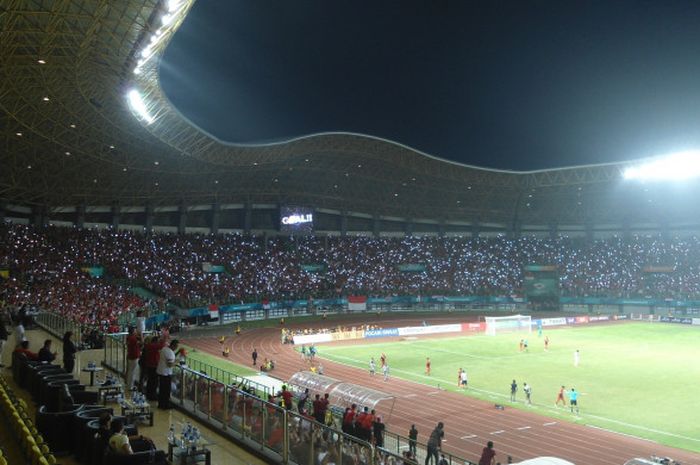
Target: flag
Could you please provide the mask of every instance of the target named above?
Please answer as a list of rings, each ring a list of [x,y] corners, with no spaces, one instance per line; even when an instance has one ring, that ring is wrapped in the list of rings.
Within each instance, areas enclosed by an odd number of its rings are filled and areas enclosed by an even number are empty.
[[[367,308],[367,296],[348,296],[348,309],[351,311],[365,311]]]

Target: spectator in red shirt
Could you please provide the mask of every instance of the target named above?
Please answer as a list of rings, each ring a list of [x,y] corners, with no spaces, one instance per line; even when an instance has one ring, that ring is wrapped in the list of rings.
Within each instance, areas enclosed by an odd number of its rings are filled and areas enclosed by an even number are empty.
[[[493,442],[488,440],[487,446],[483,449],[481,457],[479,461],[478,465],[495,465],[496,462],[495,459],[496,452],[493,448]]]
[[[282,388],[281,395],[283,400],[284,406],[286,410],[291,410],[292,408],[292,401],[293,397],[292,393],[288,390],[286,385],[283,385]]]
[[[312,404],[313,410],[313,415],[316,421],[320,423],[324,423],[325,415],[324,409],[323,402],[320,398],[320,394],[316,394],[315,399]]]
[[[356,415],[356,408],[357,408],[356,404],[352,404],[350,408],[346,409],[343,419],[342,427],[342,431],[346,433],[355,436],[355,427],[354,423]]]
[[[35,361],[38,360],[38,354],[29,350],[29,341],[24,340],[15,348],[14,352],[24,354],[27,358],[27,359]]]
[[[145,365],[147,373],[147,385],[146,396],[148,400],[158,400],[157,392],[158,380],[156,371],[160,357],[160,351],[165,344],[159,340],[158,336],[153,336],[148,343],[144,345],[145,359]]]
[[[126,338],[127,356],[127,368],[125,378],[125,389],[131,391],[137,378],[138,361],[141,355],[141,346],[142,342],[140,333],[136,332],[134,327],[130,326],[128,329],[128,334]]]

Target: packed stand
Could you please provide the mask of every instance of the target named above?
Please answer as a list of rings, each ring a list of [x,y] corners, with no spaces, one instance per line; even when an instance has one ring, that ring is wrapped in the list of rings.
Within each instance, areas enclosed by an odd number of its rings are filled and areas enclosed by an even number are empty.
[[[492,238],[471,238],[278,237],[266,239],[236,234],[206,235],[143,234],[139,232],[50,227],[40,230],[25,226],[7,225],[0,227],[0,269],[9,270],[9,279],[0,279],[2,300],[11,305],[29,304],[41,308],[50,308],[86,323],[101,324],[112,316],[141,307],[145,302],[112,282],[120,280],[140,285],[183,307],[271,300],[302,299],[346,296],[354,294],[372,296],[409,295],[485,295],[508,296],[523,294],[523,266],[530,264],[557,265],[562,296],[644,297],[688,299],[700,297],[700,240],[696,238],[664,240],[660,238],[635,237],[631,241],[620,238],[592,241],[582,239]],[[95,264],[105,268],[107,278],[92,278],[80,268],[86,264]],[[417,264],[425,268],[419,272],[401,272],[397,266],[402,264]],[[206,262],[224,267],[222,273],[205,272],[201,266]],[[322,272],[303,271],[302,265],[322,265]]]

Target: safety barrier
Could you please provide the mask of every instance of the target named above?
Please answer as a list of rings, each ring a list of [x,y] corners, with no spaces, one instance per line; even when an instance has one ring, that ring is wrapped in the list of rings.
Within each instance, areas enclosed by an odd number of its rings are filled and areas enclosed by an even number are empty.
[[[284,409],[234,385],[226,384],[186,366],[178,366],[173,369],[171,400],[176,406],[201,421],[207,423],[224,435],[244,443],[265,454],[272,460],[280,463],[306,465],[314,463],[319,453],[328,454],[330,461],[338,465],[347,465],[359,463],[374,465],[389,463],[387,459],[392,456],[395,463],[408,463],[403,456],[404,450],[408,450],[408,440],[400,436],[386,432],[384,448],[339,431],[337,428],[319,423],[312,418]],[[468,461],[445,453],[449,465],[474,465]],[[424,461],[427,449],[424,444],[417,444],[417,450],[420,463]]]

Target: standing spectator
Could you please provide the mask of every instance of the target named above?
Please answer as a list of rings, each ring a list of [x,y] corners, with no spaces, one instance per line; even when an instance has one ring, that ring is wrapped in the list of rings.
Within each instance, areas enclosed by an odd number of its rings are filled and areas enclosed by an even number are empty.
[[[306,409],[306,405],[309,398],[309,390],[310,389],[306,388],[303,394],[300,396],[297,407],[299,413],[303,413]]]
[[[313,415],[316,421],[322,424],[324,423],[325,413],[323,407],[323,403],[321,399],[319,394],[315,394],[315,399],[312,404],[313,410]]]
[[[416,454],[416,448],[417,442],[418,432],[415,426],[415,424],[413,424],[410,429],[408,434],[409,442],[409,451],[414,458]]]
[[[73,335],[73,331],[67,331],[64,335],[62,340],[63,342],[63,366],[64,370],[68,373],[72,373],[74,369],[75,363],[75,354],[77,353],[77,349],[75,345],[72,340]]]
[[[254,348],[252,353],[251,355],[253,363],[253,366],[256,366],[256,364],[258,356],[257,350]]]
[[[129,391],[133,390],[138,368],[138,362],[141,355],[141,346],[142,342],[141,337],[141,333],[136,331],[134,327],[130,326],[128,329],[128,334],[126,338],[127,358],[127,363],[125,379],[125,389]]]
[[[3,309],[0,313],[0,368],[4,367],[4,364],[2,364],[2,359],[3,349],[5,345],[9,335],[5,323],[5,313]]]
[[[160,352],[160,357],[157,368],[157,373],[159,377],[158,408],[163,409],[170,409],[171,380],[173,371],[172,370],[176,360],[175,353],[178,347],[179,340],[175,339],[171,341],[170,345],[162,348]]]
[[[511,402],[515,402],[516,401],[517,385],[516,380],[514,379],[511,384],[510,387],[510,400]]]
[[[477,465],[495,465],[496,463],[495,457],[496,453],[493,447],[493,442],[488,440],[487,446],[483,449],[481,457]]]
[[[158,381],[157,370],[160,358],[160,350],[163,348],[164,344],[157,336],[153,336],[150,340],[151,341],[144,346],[144,363],[147,374],[146,385],[146,396],[149,401],[157,400],[157,385]]]
[[[427,448],[427,453],[425,461],[425,465],[427,465],[431,462],[431,458],[434,458],[435,465],[439,464],[438,463],[438,454],[441,449],[441,443],[444,436],[444,425],[440,421],[432,432],[428,441]]]
[[[51,352],[51,346],[52,342],[50,339],[46,339],[43,346],[39,351],[38,356],[38,360],[40,361],[49,363],[55,360],[56,356],[56,352]]]
[[[381,416],[377,416],[373,424],[373,433],[375,446],[379,448],[384,448],[384,438],[385,426],[382,421]]]
[[[281,392],[281,396],[283,400],[284,407],[287,411],[292,409],[292,401],[293,397],[292,392],[288,390],[286,385],[283,385],[282,388]]]
[[[385,363],[382,367],[383,374],[384,378],[384,381],[388,381],[389,377],[389,367],[388,363]]]
[[[145,334],[146,330],[146,319],[143,314],[143,310],[138,310],[136,313],[136,332],[140,334],[142,336]]]
[[[23,322],[21,318],[17,317],[16,323],[15,330],[16,343],[18,344],[26,340],[25,329]]]

